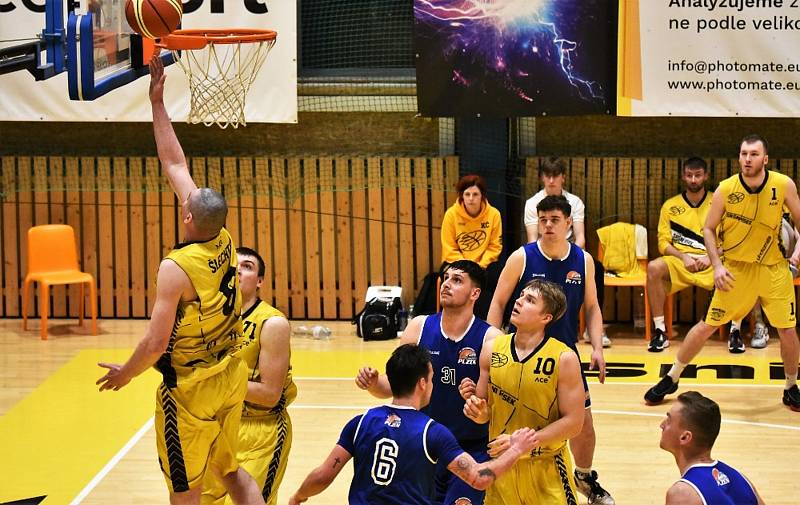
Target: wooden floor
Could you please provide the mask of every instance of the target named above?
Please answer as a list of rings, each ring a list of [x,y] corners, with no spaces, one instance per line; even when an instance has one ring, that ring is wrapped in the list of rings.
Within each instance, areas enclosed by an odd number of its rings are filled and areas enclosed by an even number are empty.
[[[144,330],[145,321],[105,320],[100,323],[101,336],[82,334],[73,320],[52,320],[50,340],[39,341],[37,321],[23,334],[19,320],[0,320],[0,445],[2,449],[0,503],[45,496],[43,503],[130,504],[167,503],[167,493],[157,464],[152,419],[157,373],[149,371],[118,393],[98,393],[93,382],[103,374],[95,364],[99,360],[124,361]],[[698,360],[697,379],[682,379],[682,390],[696,389],[720,402],[724,424],[713,455],[746,472],[769,504],[794,504],[797,487],[795,462],[800,446],[800,414],[791,412],[780,403],[782,381],[770,377],[770,370],[780,370],[778,339],[772,338],[768,348],[733,357],[719,340],[710,342]],[[603,484],[621,505],[662,503],[665,490],[679,476],[671,456],[658,448],[660,420],[670,404],[648,408],[642,401],[643,392],[656,381],[661,367],[671,363],[679,341],[662,354],[647,354],[642,337],[632,334],[628,326],[608,329],[615,345],[605,352],[615,374],[605,385],[591,384],[598,441],[594,463]],[[305,475],[329,452],[346,420],[378,402],[354,386],[352,378],[359,366],[369,364],[381,367],[396,342],[363,342],[356,338],[352,326],[346,323],[326,323],[334,329],[332,338],[324,342],[297,335],[293,341],[293,366],[300,394],[290,409],[295,437],[288,470],[281,489],[280,503],[284,503]],[[344,505],[353,466],[348,465],[332,487],[308,503]]]

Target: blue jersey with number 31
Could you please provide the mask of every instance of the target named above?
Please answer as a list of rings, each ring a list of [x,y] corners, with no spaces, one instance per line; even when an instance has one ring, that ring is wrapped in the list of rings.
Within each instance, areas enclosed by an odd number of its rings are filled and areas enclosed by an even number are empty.
[[[450,431],[423,413],[409,407],[387,405],[374,408],[348,422],[341,434],[338,444],[354,457],[354,476],[349,489],[349,505],[392,505],[428,504],[432,502],[436,461],[441,459],[449,464],[463,452]]]

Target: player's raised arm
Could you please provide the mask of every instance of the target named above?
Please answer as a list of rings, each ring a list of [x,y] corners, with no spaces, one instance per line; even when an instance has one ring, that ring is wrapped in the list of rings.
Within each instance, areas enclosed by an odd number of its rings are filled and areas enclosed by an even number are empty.
[[[187,200],[191,192],[197,188],[189,172],[184,153],[174,131],[171,120],[168,115],[163,100],[164,83],[166,78],[162,61],[156,53],[151,60],[149,65],[151,78],[149,93],[152,109],[154,135],[159,158],[166,176],[179,201],[183,203]]]
[[[370,366],[363,366],[358,372],[355,378],[356,385],[359,389],[366,390],[375,397],[381,399],[390,398],[392,394],[388,378],[385,374],[380,374],[378,370]],[[417,316],[410,321],[404,330],[398,345],[410,344],[417,345],[423,324],[426,316]]]

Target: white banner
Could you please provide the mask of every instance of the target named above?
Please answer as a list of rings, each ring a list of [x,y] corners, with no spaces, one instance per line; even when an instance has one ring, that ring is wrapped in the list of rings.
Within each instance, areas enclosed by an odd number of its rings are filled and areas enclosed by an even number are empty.
[[[620,14],[629,18],[621,24],[622,65],[629,65],[622,69],[620,115],[645,116],[714,116],[793,117],[800,114],[800,0],[622,0]],[[633,17],[638,15],[638,26],[633,25]],[[638,30],[639,40],[631,40]]]
[[[297,123],[297,71],[296,0],[191,0],[184,4],[183,28],[249,28],[270,29],[278,32],[277,42],[268,56],[248,94],[245,116],[248,122]],[[151,121],[151,113],[147,95],[149,78],[145,76],[93,101],[71,101],[68,95],[66,71],[47,80],[37,81],[25,70],[0,76],[0,121]],[[11,0],[0,4],[0,40],[29,39],[42,32],[46,14],[32,11],[31,7],[45,4],[43,0]],[[187,79],[178,65],[170,65],[167,69],[165,101],[170,116],[177,122],[187,119],[189,108],[189,92]],[[13,46],[14,42],[2,42],[3,47]]]

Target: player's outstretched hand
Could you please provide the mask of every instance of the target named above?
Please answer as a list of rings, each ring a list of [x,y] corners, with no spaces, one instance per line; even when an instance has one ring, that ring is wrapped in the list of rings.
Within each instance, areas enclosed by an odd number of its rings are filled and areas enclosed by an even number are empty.
[[[507,434],[501,434],[496,438],[488,443],[487,448],[487,454],[492,458],[496,458],[503,454],[511,445],[511,436]]]
[[[298,494],[295,494],[290,497],[289,501],[289,505],[295,505],[306,502],[308,498],[304,499],[300,499],[297,495]]]
[[[474,381],[469,377],[465,377],[459,385],[459,392],[463,399],[467,400],[476,394],[476,385]]]
[[[723,291],[728,291],[733,288],[733,283],[735,280],[734,276],[722,265],[714,268],[714,279],[715,287]]]
[[[152,57],[149,63],[149,68],[151,79],[149,89],[149,94],[151,102],[159,102],[163,101],[163,96],[164,84],[166,77],[162,60],[159,56],[157,51]]]
[[[598,378],[600,383],[604,383],[606,375],[606,365],[603,353],[601,348],[597,350],[593,350],[589,369],[592,370],[598,370],[599,372]]]
[[[535,435],[536,431],[527,427],[516,430],[510,437],[510,446],[517,450],[521,454],[526,454],[530,452],[538,446],[539,442]]]
[[[464,415],[476,423],[481,424],[487,423],[489,419],[489,411],[488,402],[485,400],[473,395],[466,400],[463,411]]]
[[[365,366],[360,369],[355,379],[356,384],[360,389],[365,390],[369,390],[377,384],[378,380],[379,372],[375,369],[369,366]]]
[[[100,385],[99,391],[102,391],[110,389],[116,391],[122,388],[130,382],[130,378],[126,377],[121,371],[122,367],[121,365],[106,363],[97,363],[101,367],[109,370],[105,375],[96,381],[96,385]]]

